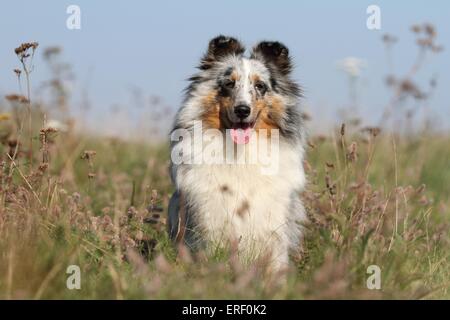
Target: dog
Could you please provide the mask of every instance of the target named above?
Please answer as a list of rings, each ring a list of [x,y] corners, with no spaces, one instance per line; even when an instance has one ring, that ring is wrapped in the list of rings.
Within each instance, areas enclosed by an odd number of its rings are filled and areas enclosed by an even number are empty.
[[[171,134],[171,156],[170,174],[176,189],[169,202],[168,227],[170,237],[174,242],[183,243],[191,249],[228,247],[235,243],[242,261],[249,262],[261,257],[267,257],[271,271],[288,268],[290,253],[299,251],[304,231],[302,226],[307,218],[300,197],[306,181],[303,164],[306,135],[299,102],[302,95],[300,86],[291,79],[292,64],[288,48],[281,43],[265,41],[258,43],[247,58],[243,46],[237,39],[221,35],[211,40],[198,68],[199,72],[189,79],[190,83],[186,89],[184,102],[176,115]],[[272,173],[262,172],[264,166],[260,160],[249,163],[249,147],[262,145],[260,138],[274,142],[269,155],[278,160],[278,166]],[[192,157],[214,146],[220,153],[226,144],[234,150],[241,148],[242,153],[232,155],[232,160],[243,160],[237,163],[192,161]],[[209,141],[208,145],[196,151],[193,145],[200,141]],[[222,133],[222,138],[213,139],[218,133]],[[276,136],[279,140],[270,140]]]

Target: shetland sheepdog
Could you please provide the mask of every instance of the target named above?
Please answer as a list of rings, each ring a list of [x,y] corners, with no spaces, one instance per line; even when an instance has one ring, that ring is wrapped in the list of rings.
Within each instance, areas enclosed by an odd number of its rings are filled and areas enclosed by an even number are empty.
[[[291,78],[292,64],[288,49],[282,43],[264,41],[257,44],[247,57],[241,43],[233,37],[218,36],[210,41],[207,51],[200,62],[198,73],[190,78],[184,101],[176,116],[171,135],[171,177],[176,189],[169,203],[168,225],[170,237],[175,241],[183,243],[193,250],[235,246],[242,261],[250,261],[263,256],[270,261],[269,265],[274,271],[288,267],[290,253],[299,251],[303,232],[302,224],[306,218],[300,195],[305,183],[303,164],[305,133],[299,102],[301,90],[298,84]]]

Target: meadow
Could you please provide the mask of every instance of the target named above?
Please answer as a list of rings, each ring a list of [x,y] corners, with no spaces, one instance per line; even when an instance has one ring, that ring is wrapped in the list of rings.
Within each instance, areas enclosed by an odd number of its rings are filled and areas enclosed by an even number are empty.
[[[168,174],[169,152],[167,141],[137,141],[93,135],[75,129],[67,119],[64,126],[46,123],[50,113],[67,104],[58,82],[54,83],[54,106],[35,103],[29,89],[32,83],[29,60],[40,49],[37,43],[28,43],[16,49],[20,68],[14,71],[22,85],[23,93],[8,95],[0,111],[0,299],[187,299],[191,298],[236,299],[450,299],[450,169],[450,135],[425,128],[411,132],[397,132],[381,127],[366,127],[355,121],[340,123],[327,135],[310,135],[305,166],[308,179],[307,189],[301,194],[308,212],[309,221],[303,246],[292,259],[292,267],[286,274],[287,281],[282,285],[264,278],[260,261],[242,266],[234,249],[220,251],[209,257],[201,252],[193,254],[183,247],[175,248],[168,238],[166,230],[166,210],[173,188]],[[81,273],[81,289],[69,290],[66,285],[69,265],[79,265]],[[370,265],[377,265],[381,271],[381,289],[369,290],[366,283]]]

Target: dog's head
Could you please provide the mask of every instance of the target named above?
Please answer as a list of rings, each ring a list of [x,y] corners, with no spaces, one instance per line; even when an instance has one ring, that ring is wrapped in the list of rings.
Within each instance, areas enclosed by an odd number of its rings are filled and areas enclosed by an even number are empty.
[[[287,130],[291,119],[295,114],[291,109],[296,107],[297,99],[300,95],[300,89],[290,78],[292,67],[291,59],[287,48],[279,42],[262,41],[254,47],[249,57],[244,56],[245,49],[237,39],[231,37],[219,36],[210,41],[207,51],[201,60],[199,68],[202,71],[191,79],[192,83],[187,94],[195,92],[195,96],[201,96],[202,118],[204,124],[211,128],[236,130],[267,129],[274,129]]]

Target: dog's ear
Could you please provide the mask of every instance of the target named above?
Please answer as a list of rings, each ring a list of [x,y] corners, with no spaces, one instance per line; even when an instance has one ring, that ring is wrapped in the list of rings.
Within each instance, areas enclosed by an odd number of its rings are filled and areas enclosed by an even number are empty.
[[[226,56],[233,54],[238,55],[244,53],[245,49],[238,40],[234,38],[221,35],[212,39],[209,44],[207,52],[204,56],[201,61],[200,68],[204,70],[208,69],[217,61],[221,59]]]
[[[280,42],[274,42],[264,41],[257,44],[253,49],[252,58],[259,59],[266,63],[274,66],[281,74],[286,75],[290,73],[292,69],[292,65],[290,57],[288,48]]]

